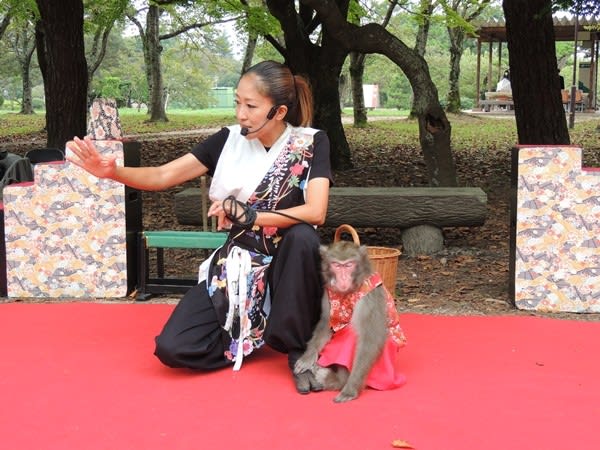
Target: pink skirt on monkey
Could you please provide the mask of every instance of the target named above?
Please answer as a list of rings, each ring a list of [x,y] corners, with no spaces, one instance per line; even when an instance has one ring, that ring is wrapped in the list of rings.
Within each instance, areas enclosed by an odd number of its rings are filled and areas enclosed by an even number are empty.
[[[322,350],[318,360],[320,366],[325,367],[336,364],[351,370],[356,346],[356,334],[350,323],[353,309],[357,302],[367,293],[378,286],[382,285],[382,280],[379,274],[375,273],[367,278],[359,290],[352,294],[344,296],[328,289],[331,310],[330,317],[330,326],[334,332],[332,337]],[[396,309],[393,296],[386,289],[388,312],[388,337],[380,356],[372,368],[366,380],[366,385],[376,390],[390,390],[401,386],[406,383],[406,378],[400,371],[400,350],[405,344],[406,339],[399,323],[399,315]]]

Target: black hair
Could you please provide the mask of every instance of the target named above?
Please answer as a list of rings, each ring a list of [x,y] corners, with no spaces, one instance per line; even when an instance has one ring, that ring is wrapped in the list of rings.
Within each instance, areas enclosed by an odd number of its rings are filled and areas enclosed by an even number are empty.
[[[257,80],[257,88],[260,93],[272,99],[275,106],[283,105],[287,106],[288,111],[285,117],[286,121],[295,126],[308,126],[312,124],[313,108],[313,102],[311,89],[309,84],[305,78],[299,75],[294,75],[287,66],[278,62],[270,60],[266,60],[258,63],[244,72],[243,76],[254,74]]]

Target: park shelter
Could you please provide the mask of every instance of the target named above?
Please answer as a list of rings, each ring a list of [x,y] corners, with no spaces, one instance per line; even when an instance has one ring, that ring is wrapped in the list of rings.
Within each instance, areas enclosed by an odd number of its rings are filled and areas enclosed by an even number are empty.
[[[553,17],[555,41],[577,41],[578,47],[590,50],[590,61],[579,62],[579,71],[578,80],[590,88],[590,95],[588,103],[591,108],[596,109],[598,102],[596,97],[598,81],[598,58],[600,42],[600,19],[593,17]],[[505,68],[501,66],[503,46],[507,41],[505,21],[503,19],[487,22],[479,25],[476,30],[477,48],[477,71],[476,84],[478,93],[484,90],[491,91],[493,87]],[[481,51],[484,43],[488,43],[488,55],[487,86],[481,86]],[[497,47],[497,56],[494,55],[494,47]],[[479,97],[478,95],[476,107],[479,107]],[[497,62],[494,69],[494,61],[497,57]]]

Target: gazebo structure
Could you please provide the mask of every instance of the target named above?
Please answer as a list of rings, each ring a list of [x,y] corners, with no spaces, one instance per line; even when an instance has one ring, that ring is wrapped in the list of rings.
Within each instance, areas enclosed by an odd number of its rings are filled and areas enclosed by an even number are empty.
[[[598,101],[596,97],[598,80],[598,58],[600,43],[600,20],[595,17],[591,18],[583,17],[559,17],[553,17],[555,41],[576,41],[580,48],[590,49],[591,60],[579,63],[579,71],[578,80],[590,89],[587,103],[588,107],[595,110],[598,105]],[[487,85],[483,88],[490,92],[495,84],[493,76],[494,43],[497,43],[497,72],[499,78],[504,69],[501,65],[503,48],[503,44],[507,42],[505,21],[503,19],[481,24],[477,29],[477,73],[476,82],[478,95],[481,91],[481,51],[483,43],[488,43],[488,58]],[[480,107],[479,94],[476,101],[476,107]]]

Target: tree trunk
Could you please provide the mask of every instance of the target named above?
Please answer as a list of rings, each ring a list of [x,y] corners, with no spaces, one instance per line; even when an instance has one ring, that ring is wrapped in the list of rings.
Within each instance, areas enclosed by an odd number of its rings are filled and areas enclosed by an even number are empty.
[[[447,95],[447,102],[446,111],[456,113],[461,112],[461,104],[459,84],[460,72],[460,63],[464,49],[465,29],[463,26],[456,26],[455,21],[450,19],[450,24],[447,28],[448,34],[450,41],[450,62],[449,85],[449,91]],[[441,2],[443,9],[447,8],[460,16],[466,23],[471,23],[482,14],[482,13],[488,6],[491,0],[482,0],[478,2],[474,2],[470,0],[454,0],[450,2]]]
[[[315,116],[314,121],[316,127],[326,130],[330,141],[331,150],[330,155],[332,168],[339,170],[353,168],[349,145],[346,138],[341,118],[341,114],[339,90],[339,79],[346,53],[342,52],[344,56],[331,47],[332,52],[321,50],[323,55],[330,54],[331,58],[323,56],[322,62],[309,66],[309,78],[313,87],[313,93],[315,100]],[[329,70],[322,70],[325,65],[325,61],[331,61]],[[336,53],[336,57],[331,53]]]
[[[464,36],[465,34],[463,29],[458,27],[448,28],[448,33],[450,40],[450,62],[449,85],[447,96],[446,112],[459,113],[461,110],[461,104],[459,84],[460,72],[460,64],[463,51]]]
[[[426,52],[426,49],[431,23],[430,19],[435,7],[432,0],[420,0],[418,9],[418,13],[421,18],[418,23],[418,27],[415,42],[414,50],[416,54],[423,58]],[[418,115],[415,109],[415,94],[413,89],[413,95],[410,113],[408,118],[415,119]]]
[[[241,71],[241,74],[245,73],[252,65],[253,58],[257,43],[258,37],[256,33],[251,31],[248,37],[248,41],[245,50]]]
[[[506,26],[512,89],[519,143],[540,145],[549,144],[569,144],[570,141],[565,114],[561,98],[560,85],[555,48],[555,40],[551,9],[551,0],[503,0],[503,7],[506,19]]]
[[[149,122],[164,122],[168,121],[165,109],[165,97],[162,74],[161,63],[161,53],[162,49],[159,37],[159,20],[161,13],[159,6],[151,4],[148,9],[145,42],[146,51],[145,52],[146,66],[150,96],[149,107],[150,116]]]
[[[30,53],[29,60],[25,64],[21,64],[22,90],[22,102],[20,114],[34,114],[32,103],[32,90],[30,72],[30,65],[31,57],[32,53]]]
[[[105,57],[108,39],[113,26],[113,22],[103,27],[99,27],[96,31],[94,35],[91,51],[89,53],[88,76],[88,91],[86,95],[91,103],[91,93],[90,91],[94,75]]]
[[[26,21],[16,35],[16,39],[14,49],[20,67],[22,83],[22,97],[20,114],[33,114],[31,77],[30,75],[31,61],[36,45],[34,25],[30,22]]]
[[[294,1],[267,0],[267,5],[271,14],[280,22],[284,35],[286,49],[281,49],[287,64],[294,74],[298,74],[306,76],[312,87],[315,105],[314,118],[314,126],[327,132],[331,147],[330,157],[332,168],[341,170],[352,168],[350,149],[342,126],[339,90],[339,80],[343,64],[348,52],[329,36],[325,33],[321,40],[321,45],[317,46],[309,40],[310,34],[304,29],[310,25],[302,23],[305,17],[306,9],[305,5],[300,5],[300,14],[296,10]],[[341,8],[346,15],[348,0],[343,0]],[[310,23],[310,13],[308,19]]]
[[[415,43],[415,50],[417,54],[423,57],[425,54],[429,31],[431,23],[430,18],[435,8],[432,0],[421,0],[418,10],[422,19],[419,22]]]
[[[43,77],[46,105],[47,146],[63,149],[66,142],[76,136],[82,137],[86,134],[87,90],[87,66],[84,49],[83,22],[83,0],[63,0],[59,8],[54,0],[36,0],[40,14],[40,18],[36,32],[38,59]]]
[[[354,124],[355,127],[365,127],[367,124],[367,111],[365,106],[363,90],[363,79],[365,60],[365,55],[355,52],[350,52],[350,70],[353,102]]]
[[[333,1],[302,0],[303,4],[309,5],[317,11],[327,31],[326,35],[330,35],[341,47],[362,53],[378,53],[386,56],[400,67],[410,81],[414,95],[414,108],[419,124],[419,132],[421,147],[427,167],[430,185],[436,187],[457,185],[456,170],[450,144],[451,126],[439,102],[437,89],[431,78],[426,61],[415,51],[410,49],[401,41],[380,25],[371,23],[359,27],[347,22],[343,13],[338,9]]]

